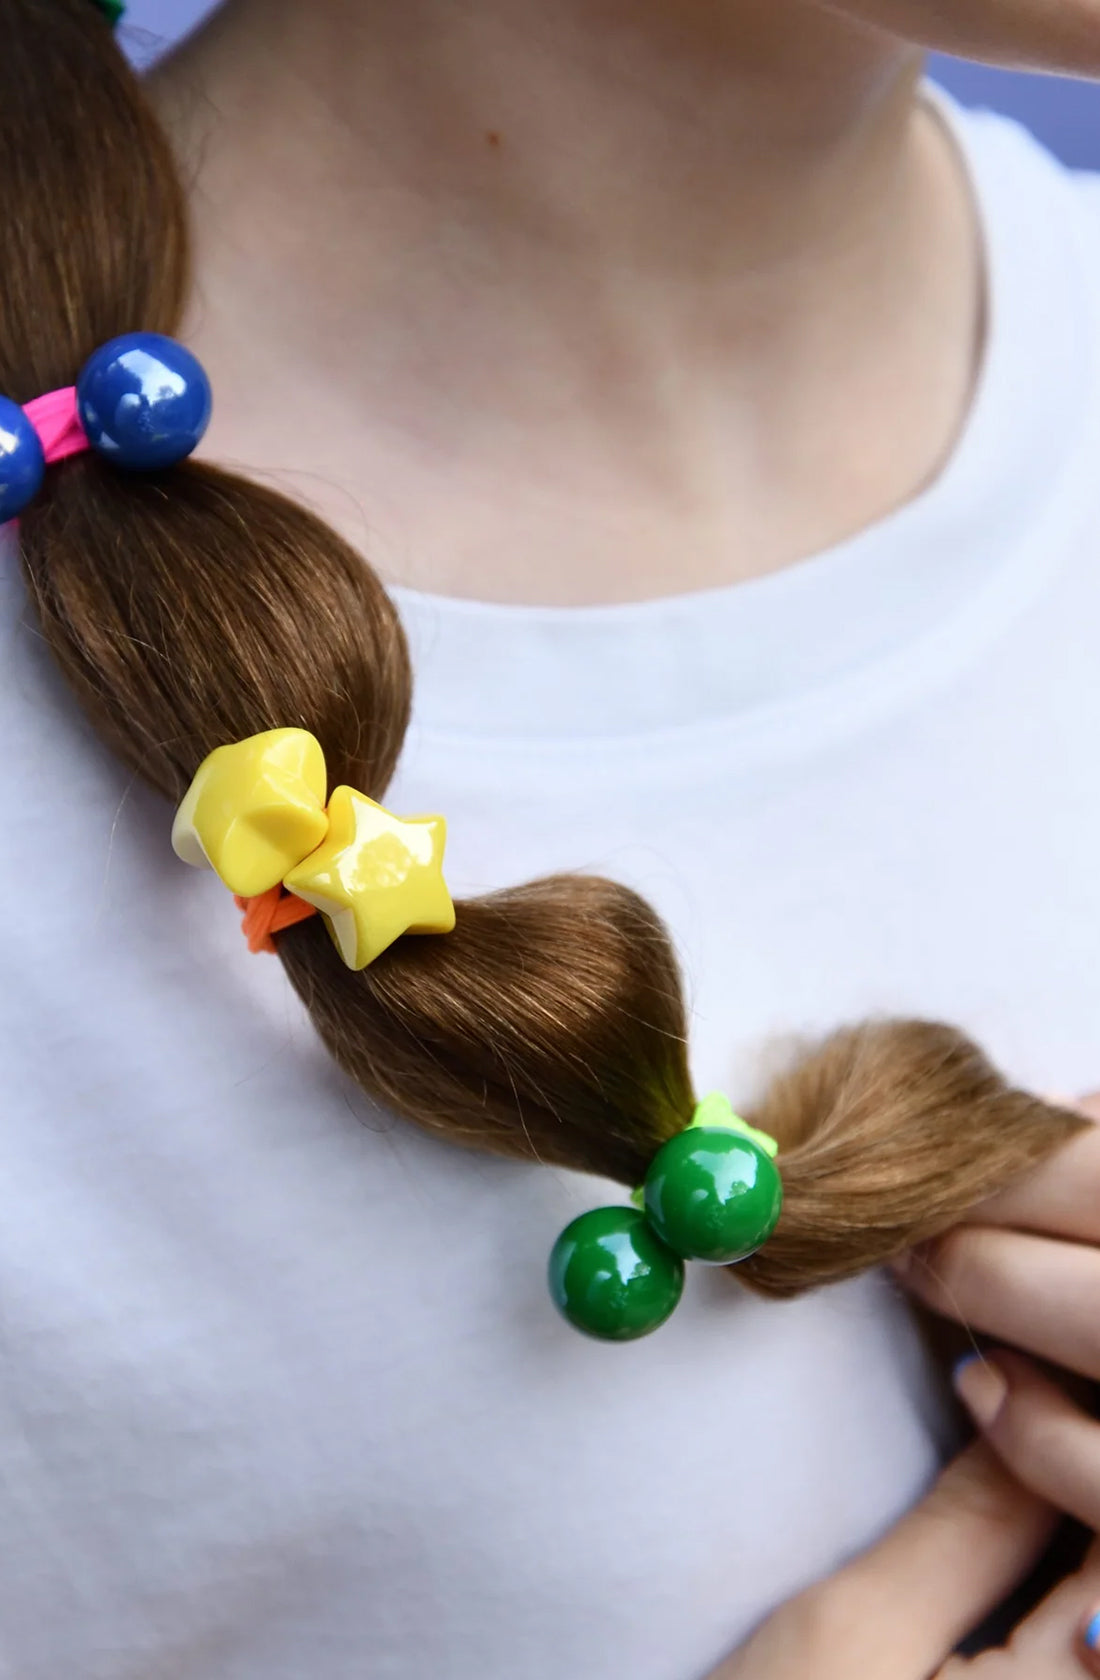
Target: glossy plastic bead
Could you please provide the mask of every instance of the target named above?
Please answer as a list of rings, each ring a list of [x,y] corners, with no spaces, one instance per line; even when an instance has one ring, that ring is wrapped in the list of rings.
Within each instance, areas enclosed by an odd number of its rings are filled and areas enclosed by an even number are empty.
[[[400,819],[354,789],[343,786],[334,789],[327,806],[328,834],[316,850],[282,878],[285,888],[320,910],[343,960],[351,969],[362,970],[403,934],[449,933],[455,926],[455,910],[441,872],[447,825],[441,816]]]
[[[33,500],[41,486],[45,470],[44,452],[36,430],[20,406],[6,397],[0,397],[0,523],[13,519]]]
[[[767,1151],[745,1133],[727,1128],[690,1127],[664,1144],[653,1160],[644,1182],[644,1209],[657,1232],[668,1246],[683,1258],[723,1265],[742,1260],[757,1250],[773,1232],[783,1206],[780,1173]]]
[[[330,828],[325,809],[327,774],[322,748],[312,733],[296,728],[270,730],[214,750],[201,764],[177,812],[172,831],[172,845],[180,859],[196,867],[210,866],[229,889],[244,898],[256,897],[276,886],[287,872],[321,845]]]
[[[582,1214],[563,1230],[550,1254],[549,1283],[551,1297],[566,1319],[576,1328],[593,1337],[614,1341],[634,1340],[655,1330],[668,1318],[681,1297],[684,1274],[683,1262],[660,1240],[642,1213],[629,1207],[604,1207]]]
[[[78,413],[92,447],[115,465],[131,471],[154,471],[170,467],[190,454],[201,440],[210,418],[212,402],[209,381],[200,363],[183,345],[161,334],[138,332],[118,337],[97,349],[82,369],[76,385]]]

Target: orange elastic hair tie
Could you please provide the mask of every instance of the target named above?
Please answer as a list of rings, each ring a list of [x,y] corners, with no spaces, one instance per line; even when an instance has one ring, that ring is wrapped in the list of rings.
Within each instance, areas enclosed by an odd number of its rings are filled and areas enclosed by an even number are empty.
[[[242,928],[251,953],[276,954],[274,935],[319,913],[316,907],[285,891],[280,884],[260,895],[248,898],[235,895],[235,902],[243,913]]]

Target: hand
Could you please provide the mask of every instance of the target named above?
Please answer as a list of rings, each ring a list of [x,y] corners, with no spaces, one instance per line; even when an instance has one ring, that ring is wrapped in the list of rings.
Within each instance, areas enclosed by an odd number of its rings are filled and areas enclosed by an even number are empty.
[[[1080,1377],[1100,1381],[1100,1129],[1080,1134],[1017,1186],[978,1208],[969,1222],[908,1256],[894,1269],[907,1288],[930,1308],[974,1330],[1024,1349]],[[1024,1484],[1095,1531],[1100,1531],[1100,1425],[1032,1362],[1017,1352],[995,1349],[973,1354],[956,1368],[955,1385],[986,1441]],[[1100,1594],[1084,1625],[1100,1648]],[[1100,1652],[1078,1647],[1086,1669],[1100,1675]],[[1094,1120],[1100,1119],[1100,1097],[1091,1097],[1079,1106]]]
[[[824,0],[827,9],[848,14],[857,20],[928,47],[1016,67],[1057,70],[1086,75],[1100,73],[1100,0]]]
[[[1100,1126],[1078,1135],[1016,1187],[976,1209],[971,1221],[909,1255],[894,1269],[907,1289],[934,1311],[1087,1379],[1100,1382]],[[992,1351],[959,1366],[955,1384],[983,1433],[1015,1475],[1058,1507],[1100,1531],[1100,1427],[1024,1358]],[[1095,1119],[1100,1115],[1100,1102],[1091,1098],[1080,1106]]]
[[[788,1680],[806,1675],[821,1680],[1037,1680],[1081,1680],[1082,1673],[1098,1673],[1083,1638],[1100,1597],[1100,1546],[1081,1571],[1060,1585],[1017,1629],[1008,1648],[969,1660],[949,1655],[962,1638],[996,1606],[1027,1571],[1049,1538],[1054,1518],[1050,1508],[1009,1476],[983,1442],[949,1465],[930,1495],[872,1549],[828,1579],[783,1605],[709,1680]]]

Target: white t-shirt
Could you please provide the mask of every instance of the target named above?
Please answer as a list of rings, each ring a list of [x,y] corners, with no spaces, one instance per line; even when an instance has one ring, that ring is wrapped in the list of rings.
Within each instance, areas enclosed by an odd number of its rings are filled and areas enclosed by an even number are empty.
[[[749,1299],[722,1273],[693,1268],[682,1305],[659,1334],[626,1347],[588,1342],[556,1317],[545,1291],[546,1254],[569,1217],[622,1191],[571,1174],[454,1151],[373,1110],[319,1049],[276,960],[249,956],[228,894],[171,854],[168,808],[134,784],[92,738],[42,652],[11,557],[0,572],[0,1057],[0,1676],[26,1680],[698,1680],[770,1606],[877,1535],[925,1486],[944,1443],[944,1412],[903,1305],[879,1276],[782,1306]],[[972,416],[952,462],[928,494],[851,542],[766,580],[688,598],[578,611],[488,607],[401,595],[420,675],[416,721],[391,806],[449,814],[451,886],[465,894],[576,866],[636,885],[668,919],[684,957],[698,1086],[749,1095],[775,1039],[887,1010],[945,1017],[972,1031],[1019,1081],[1072,1091],[1100,1080],[1100,202],[1008,122],[957,115],[985,222],[993,298],[990,348]]]

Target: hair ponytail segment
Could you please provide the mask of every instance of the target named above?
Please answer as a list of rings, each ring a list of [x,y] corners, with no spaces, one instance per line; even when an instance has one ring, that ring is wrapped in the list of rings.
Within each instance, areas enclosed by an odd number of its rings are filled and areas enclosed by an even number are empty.
[[[411,685],[406,643],[389,598],[363,559],[301,506],[258,485],[192,460],[156,476],[119,473],[90,452],[50,468],[44,491],[20,518],[25,577],[48,645],[97,732],[135,773],[171,800],[179,800],[203,758],[217,746],[272,727],[301,726],[321,741],[332,784],[348,783],[380,800],[393,773],[408,720]],[[412,1119],[467,1144],[625,1177],[692,1109],[676,963],[658,920],[635,895],[601,880],[553,880],[459,906],[458,928],[445,939],[402,940],[360,974],[345,968],[319,920],[279,935],[279,954],[333,1055],[366,1089]],[[188,285],[185,200],[169,148],[103,18],[89,0],[0,0],[0,193],[6,226],[20,230],[0,305],[0,390],[23,403],[44,390],[70,384],[93,349],[123,331],[177,332]]]
[[[156,476],[119,473],[87,453],[50,468],[44,491],[20,519],[26,583],[51,652],[100,736],[138,776],[174,802],[213,748],[273,727],[300,726],[320,739],[333,784],[347,783],[380,800],[394,771],[408,719],[411,687],[406,642],[388,596],[363,559],[309,512],[270,490],[193,460]],[[452,935],[401,940],[360,973],[345,968],[318,918],[278,935],[279,956],[331,1054],[368,1093],[451,1142],[639,1183],[657,1147],[687,1123],[693,1108],[680,977],[666,931],[645,902],[625,888],[597,878],[562,876],[459,904]],[[93,349],[124,331],[177,332],[189,281],[185,198],[170,148],[104,18],[89,0],[0,0],[0,199],[8,237],[0,286],[0,391],[20,402],[71,383]],[[1007,1088],[972,1044],[950,1028],[924,1023],[880,1023],[839,1034],[774,1084],[749,1119],[780,1139],[786,1204],[776,1234],[736,1275],[760,1292],[782,1296],[854,1274],[945,1228],[1056,1147],[1083,1122]]]

